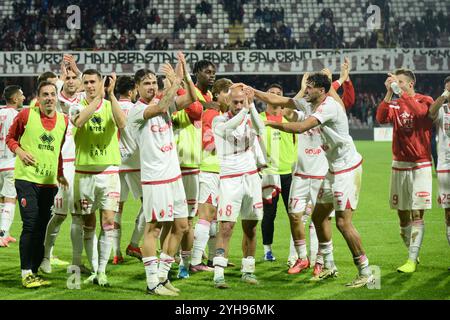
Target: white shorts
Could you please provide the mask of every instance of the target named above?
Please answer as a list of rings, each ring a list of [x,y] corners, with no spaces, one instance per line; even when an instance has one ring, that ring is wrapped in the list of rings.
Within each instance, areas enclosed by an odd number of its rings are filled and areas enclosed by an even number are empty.
[[[356,210],[359,198],[362,178],[362,167],[360,164],[359,166],[349,171],[343,171],[335,173],[328,172],[319,190],[317,197],[317,203],[321,203],[325,204],[332,203],[334,207],[335,211],[343,211],[346,209]]]
[[[262,182],[260,177],[256,172],[252,174],[246,174],[235,177],[220,178],[220,188],[218,208],[218,221],[225,221],[236,222],[238,218],[239,214],[241,214],[241,220],[262,220],[263,214],[262,191]]]
[[[146,222],[169,222],[174,220],[174,218],[188,218],[188,211],[184,187],[183,188],[182,178],[172,182],[156,184],[142,184],[143,194],[143,206]]]
[[[4,171],[0,171],[0,196],[3,197],[12,198],[16,198],[17,194],[15,189],[14,170],[6,170]]]
[[[117,212],[120,198],[120,180],[118,170],[117,172],[113,172],[93,174],[80,173],[76,172],[74,180],[74,204],[76,213],[86,215],[98,209],[103,210],[109,210]]]
[[[130,190],[133,196],[136,201],[142,197],[142,188],[141,184],[140,169],[136,170],[125,170],[119,171],[120,183],[121,187],[120,194],[120,202],[124,202],[128,200],[128,197]]]
[[[199,175],[200,171],[197,169],[190,170],[182,170],[182,180],[185,192],[188,209],[188,217],[195,217],[197,213],[198,206],[199,188]]]
[[[431,197],[432,195],[432,166],[431,162],[421,163],[416,163],[393,161],[391,174],[390,195],[390,205],[391,209],[400,210],[420,210],[431,209],[432,203]]]
[[[301,175],[296,173],[293,177],[290,190],[289,199],[288,213],[298,213],[305,212],[308,204],[310,201],[314,207],[315,206],[317,198],[318,193],[324,179],[318,178],[312,178],[308,176]]]
[[[198,202],[201,204],[208,203],[217,208],[219,195],[220,175],[216,173],[206,172],[200,172],[199,177],[199,189],[200,189]]]
[[[67,189],[61,187],[59,188],[54,200],[54,204],[53,208],[55,213],[61,215],[67,215],[68,211],[72,214],[76,213],[75,212],[74,203],[74,181],[75,169],[74,162],[73,161],[69,162],[64,162],[63,167],[64,176],[68,182],[69,186]]]
[[[450,208],[450,170],[437,170],[437,175],[439,187],[438,200],[440,207],[446,209],[446,208]]]

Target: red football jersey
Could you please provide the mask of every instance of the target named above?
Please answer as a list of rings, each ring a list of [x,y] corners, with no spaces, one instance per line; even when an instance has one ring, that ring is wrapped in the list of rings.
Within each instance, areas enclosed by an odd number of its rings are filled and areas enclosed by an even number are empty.
[[[419,94],[413,96],[409,96],[404,92],[400,98],[387,103],[383,100],[379,105],[377,110],[376,119],[380,124],[393,123],[393,140],[392,147],[394,160],[408,162],[424,162],[431,161],[431,131],[433,124],[432,120],[428,116],[429,109],[434,100],[431,97]]]

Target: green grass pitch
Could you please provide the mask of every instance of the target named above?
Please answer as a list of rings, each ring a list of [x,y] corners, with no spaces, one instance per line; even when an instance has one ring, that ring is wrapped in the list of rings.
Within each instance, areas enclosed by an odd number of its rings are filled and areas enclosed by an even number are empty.
[[[280,200],[275,229],[273,250],[277,262],[262,262],[263,255],[260,225],[258,225],[258,242],[256,258],[256,271],[260,284],[256,286],[250,286],[241,282],[239,268],[241,257],[241,245],[242,233],[240,225],[236,226],[231,245],[230,258],[237,266],[225,270],[226,281],[232,286],[227,290],[214,289],[212,281],[212,273],[192,274],[189,279],[181,280],[176,279],[176,269],[171,270],[173,283],[183,291],[177,299],[236,300],[255,299],[274,300],[321,299],[450,299],[450,273],[447,269],[450,265],[450,251],[446,236],[443,210],[437,207],[436,198],[437,185],[435,175],[433,179],[433,209],[425,214],[425,233],[423,245],[420,255],[421,263],[415,273],[410,275],[397,273],[395,269],[407,260],[407,252],[399,235],[398,219],[395,212],[389,208],[388,201],[391,155],[390,143],[361,141],[357,145],[358,150],[364,156],[362,189],[358,209],[354,217],[354,224],[361,235],[364,247],[371,264],[380,268],[381,272],[380,288],[370,290],[366,288],[348,289],[344,285],[355,277],[356,271],[349,249],[337,229],[333,227],[334,254],[340,277],[320,283],[309,283],[311,271],[297,275],[288,275],[286,261],[289,250],[289,225],[285,210]],[[112,287],[104,289],[94,285],[81,285],[81,289],[67,289],[66,283],[69,275],[64,268],[53,268],[53,273],[46,277],[52,281],[52,286],[33,290],[21,288],[18,243],[6,248],[0,248],[0,290],[3,299],[88,299],[122,300],[131,299],[171,299],[145,295],[146,284],[143,264],[134,258],[125,257],[125,264],[117,266],[109,265],[107,271]],[[69,232],[70,216],[63,224],[53,253],[63,260],[71,261],[71,248]],[[131,200],[126,204],[123,220],[122,252],[124,252],[131,234],[138,205],[137,201]],[[21,227],[20,215],[17,211],[11,232],[19,239]]]

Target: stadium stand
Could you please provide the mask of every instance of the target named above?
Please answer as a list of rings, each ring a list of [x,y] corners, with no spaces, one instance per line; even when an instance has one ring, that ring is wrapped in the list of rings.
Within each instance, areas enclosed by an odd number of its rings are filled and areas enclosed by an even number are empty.
[[[260,48],[349,48],[398,47],[447,47],[450,43],[450,29],[447,16],[450,4],[444,1],[429,0],[420,2],[403,0],[378,0],[373,2],[382,8],[382,28],[372,32],[367,30],[368,5],[360,7],[355,1],[345,0],[341,1],[323,0],[312,1],[282,0],[278,1],[268,0],[249,1],[239,0],[217,1],[195,1],[186,0],[172,1],[156,0],[151,2],[142,0],[88,1],[52,1],[30,0],[19,2],[6,0],[0,4],[0,16],[2,35],[1,49],[5,51],[14,50],[73,50],[78,49],[111,50],[177,49]],[[67,14],[65,10],[69,4],[79,5],[81,9],[82,32],[75,30],[68,32],[65,27]],[[175,27],[180,16],[184,16],[184,28]]]

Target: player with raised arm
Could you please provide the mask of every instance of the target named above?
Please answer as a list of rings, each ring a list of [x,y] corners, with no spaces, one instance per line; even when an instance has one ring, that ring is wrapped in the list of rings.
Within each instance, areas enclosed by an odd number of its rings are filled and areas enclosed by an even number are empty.
[[[304,99],[312,105],[312,114],[303,121],[286,123],[267,122],[267,125],[289,132],[302,133],[316,127],[320,127],[320,132],[322,139],[322,148],[325,152],[329,167],[318,193],[317,202],[312,215],[313,220],[319,241],[319,254],[323,256],[324,262],[324,267],[320,273],[312,278],[312,280],[323,280],[337,275],[337,269],[334,263],[330,222],[328,218],[334,208],[336,212],[336,225],[346,241],[353,256],[354,262],[358,270],[358,276],[346,286],[355,288],[365,286],[373,282],[373,276],[358,233],[352,223],[353,214],[358,202],[362,170],[362,157],[357,151],[352,138],[349,134],[347,117],[344,110],[342,102],[335,92],[330,91],[331,82],[327,75],[316,73],[308,77]],[[329,91],[331,96],[327,95]]]
[[[189,230],[182,239],[181,246],[181,262],[179,266],[178,278],[188,278],[191,261],[191,251],[193,246],[194,238],[193,219],[197,213],[198,209],[199,187],[199,178],[202,148],[202,120],[203,104],[211,102],[212,96],[209,90],[213,84],[215,79],[215,67],[213,63],[207,60],[201,60],[195,64],[193,71],[196,77],[196,85],[186,89],[193,91],[190,94],[197,97],[198,101],[193,102],[189,107],[172,114],[175,136],[183,183],[186,194],[189,214],[188,220]],[[163,66],[169,80],[173,82],[175,71],[167,64]],[[185,94],[184,90],[180,90],[178,94]]]
[[[397,210],[400,222],[400,234],[409,252],[409,256],[407,262],[396,270],[400,272],[409,273],[415,272],[424,233],[424,222],[423,218],[425,210],[431,208],[432,178],[431,147],[430,143],[431,131],[433,123],[429,116],[429,109],[433,101],[431,97],[416,93],[414,89],[416,82],[415,74],[409,69],[398,69],[385,80],[385,86],[387,91],[384,100],[379,104],[376,115],[377,121],[382,124],[389,123],[393,124],[393,141],[392,145],[393,157],[391,176],[390,197],[390,208]],[[399,99],[392,100],[394,93],[392,87],[398,89]]]
[[[305,225],[307,220],[308,206],[310,203],[314,208],[320,187],[325,177],[328,167],[328,163],[324,153],[321,148],[322,142],[319,128],[314,128],[299,135],[298,144],[297,161],[295,166],[289,198],[289,206],[288,210],[291,229],[291,236],[290,255],[288,259],[288,264],[290,268],[287,272],[291,274],[299,273],[308,268],[310,264],[314,264],[313,275],[317,276],[322,271],[323,259],[321,255],[317,256],[318,246],[318,241],[314,224],[312,220],[309,226],[310,236],[310,261],[307,255]],[[293,99],[282,97],[259,91],[256,91],[256,96],[263,101],[270,103],[276,103],[284,108],[283,112],[287,120],[291,122],[302,121],[312,114],[311,104],[304,99],[309,73],[305,73],[302,79],[300,90]],[[334,89],[347,78],[349,69],[347,58],[341,67],[341,72],[339,80],[335,81],[329,90],[335,94]],[[322,73],[326,75],[331,80],[331,72],[327,69],[323,69]]]
[[[255,157],[253,150],[255,139],[264,134],[265,129],[253,102],[254,92],[249,88],[243,89],[241,85],[236,85],[231,91],[231,104],[227,113],[213,119],[213,129],[216,149],[220,164],[220,180],[218,210],[219,231],[217,236],[216,249],[216,255],[213,260],[214,270],[214,283],[216,288],[228,288],[224,275],[224,269],[227,265],[228,250],[230,241],[238,216],[241,215],[243,234],[242,246],[243,254],[241,270],[242,274],[242,281],[251,284],[258,284],[255,274],[256,228],[258,221],[262,219],[263,212],[261,179],[258,174]]]
[[[171,114],[176,110],[182,110],[196,100],[189,93],[174,99],[183,79],[190,86],[194,84],[187,75],[185,57],[180,51],[178,55],[179,63],[183,64],[170,87],[162,98],[156,95],[158,89],[156,75],[152,71],[145,69],[137,70],[135,77],[140,99],[131,110],[128,116],[128,122],[132,127],[133,134],[136,138],[140,150],[141,172],[141,182],[143,190],[143,205],[146,222],[143,247],[142,246],[143,261],[147,282],[147,293],[156,295],[177,296],[179,291],[169,281],[168,274],[183,236],[188,229],[188,212],[185,193],[181,178],[181,172],[172,127]],[[158,259],[156,255],[157,243],[162,226],[169,228],[170,232],[164,242],[158,265]]]
[[[67,216],[68,210],[72,215],[72,221],[70,231],[72,246],[72,265],[78,266],[83,273],[91,273],[82,263],[81,259],[83,248],[83,223],[81,215],[76,214],[74,206],[73,189],[73,185],[75,170],[75,143],[73,137],[73,124],[69,121],[64,143],[62,148],[63,166],[65,176],[69,184],[69,188],[59,188],[58,192],[55,197],[54,204],[52,208],[52,216],[47,226],[45,241],[45,247],[44,258],[41,263],[40,270],[45,273],[52,273],[52,266],[65,266],[69,263],[59,259],[53,255],[53,248],[62,224]],[[64,83],[62,88],[58,95],[58,99],[57,110],[67,115],[71,107],[77,105],[85,95],[77,92],[80,80],[80,73],[73,57],[69,55],[64,55],[64,59],[61,65],[61,79]]]
[[[83,71],[82,82],[87,96],[82,99],[78,105],[72,106],[69,112],[72,123],[75,127],[74,139],[76,148],[75,161],[74,194],[74,204],[76,213],[82,215],[84,224],[84,244],[88,258],[92,268],[92,274],[86,279],[84,283],[95,283],[101,286],[109,286],[106,269],[112,247],[114,223],[114,215],[118,208],[120,193],[120,181],[118,170],[121,161],[117,130],[124,128],[126,124],[126,118],[114,94],[116,75],[109,76],[102,79],[101,75],[95,68]],[[95,212],[98,208],[100,212],[100,218],[101,230],[99,239],[98,252],[95,234],[96,226],[96,217]],[[103,99],[107,92],[109,100]]]
[[[230,103],[229,94],[230,88],[233,84],[231,80],[223,78],[216,81],[212,87],[213,103],[209,106],[216,106],[205,109],[202,115],[202,157],[200,166],[199,185],[199,204],[198,208],[199,218],[194,231],[195,237],[194,237],[191,267],[191,272],[206,271],[214,271],[211,267],[202,263],[202,257],[206,247],[208,244],[208,263],[213,261],[215,251],[217,228],[217,202],[219,193],[220,169],[219,161],[215,145],[214,135],[212,129],[212,123],[214,118],[226,112]]]
[[[264,214],[262,219],[261,226],[264,250],[264,260],[269,261],[275,261],[272,251],[272,247],[274,231],[274,222],[277,212],[277,205],[281,193],[287,213],[289,210],[289,196],[292,179],[292,168],[295,161],[296,135],[287,133],[268,127],[265,134],[262,139],[267,155],[267,167],[262,172],[262,183],[263,205]],[[284,107],[267,103],[266,110],[260,114],[261,120],[265,121],[269,120],[279,122],[288,122],[284,116]],[[267,92],[274,95],[283,96],[283,88],[277,84],[273,84],[268,87]]]
[[[14,85],[6,86],[3,92],[3,96],[6,101],[6,107],[0,107],[0,247],[8,247],[8,243],[15,243],[16,239],[9,234],[10,228],[14,220],[15,206],[17,193],[14,184],[14,172],[15,154],[8,149],[6,142],[6,137],[15,117],[18,113],[17,109],[22,107],[25,97],[20,86]]]
[[[123,262],[123,257],[120,248],[122,229],[122,217],[124,205],[128,198],[129,192],[133,195],[134,199],[142,201],[142,187],[140,183],[140,170],[139,149],[128,125],[124,128],[119,130],[119,145],[121,157],[121,164],[119,167],[120,184],[121,186],[119,208],[115,215],[114,224],[113,251],[113,264],[118,264]],[[122,76],[117,79],[116,90],[119,95],[119,104],[126,117],[135,104],[137,93],[135,81],[131,76]],[[139,247],[139,243],[143,235],[145,224],[145,218],[143,214],[142,205],[136,216],[134,228],[130,242],[126,249],[126,254],[130,256],[142,259],[142,254]]]
[[[441,96],[437,98],[430,108],[429,115],[434,121],[437,128],[438,140],[438,161],[436,170],[439,184],[438,203],[445,210],[446,230],[448,243],[450,244],[450,103],[449,105],[450,97],[450,75],[444,81],[445,90]]]

